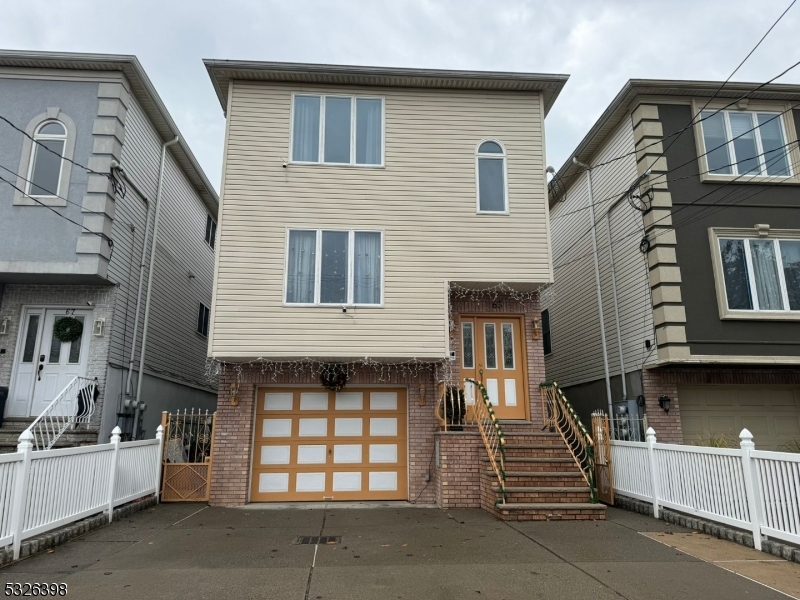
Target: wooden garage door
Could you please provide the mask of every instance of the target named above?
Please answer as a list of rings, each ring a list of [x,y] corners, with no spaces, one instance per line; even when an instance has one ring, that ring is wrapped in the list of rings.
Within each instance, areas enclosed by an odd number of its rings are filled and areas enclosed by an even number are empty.
[[[793,440],[800,441],[800,386],[777,386],[743,385],[737,386],[707,385],[703,386],[678,386],[678,394],[684,443],[695,444],[702,440],[708,440],[711,435],[726,435],[738,443],[740,431],[745,427],[753,434],[756,447],[763,450],[780,450]]]
[[[253,462],[251,501],[387,500],[394,499],[407,499],[407,417],[406,390],[402,388],[351,388],[337,393],[319,388],[266,388],[259,388]]]

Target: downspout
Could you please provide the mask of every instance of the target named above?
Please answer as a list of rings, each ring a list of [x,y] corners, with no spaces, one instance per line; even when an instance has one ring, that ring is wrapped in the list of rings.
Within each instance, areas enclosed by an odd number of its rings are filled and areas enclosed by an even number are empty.
[[[172,141],[165,142],[162,146],[156,198],[149,268],[147,289],[140,356],[136,396],[136,406],[132,434],[132,439],[136,439],[138,432],[138,422],[140,410],[141,389],[144,377],[144,368],[151,302],[152,286],[158,235],[164,172],[166,152],[167,148],[179,142],[181,136],[176,136]]]
[[[140,261],[140,269],[136,300],[135,317],[130,351],[128,365],[128,369],[125,390],[125,394],[130,396],[132,391],[132,375],[135,358],[135,349],[139,323],[139,318],[144,280],[144,272],[147,248],[150,230],[150,216],[151,204],[145,193],[136,184],[125,172],[121,166],[117,166],[128,184],[144,202],[146,206],[145,230]]]
[[[606,391],[609,417],[613,417],[613,408],[608,361],[608,355],[606,345],[606,338],[604,322],[604,314],[602,300],[601,283],[599,267],[599,259],[597,245],[596,227],[593,196],[592,189],[592,171],[589,165],[579,162],[576,157],[573,157],[573,163],[586,169],[587,174],[589,219],[591,224],[591,234],[593,251],[596,292],[598,308],[605,379],[606,383]]]
[[[615,275],[615,262],[613,250],[613,240],[611,232],[611,225],[610,221],[611,213],[614,207],[611,207],[606,215],[606,221],[608,234],[610,259],[611,275],[612,290],[614,306],[616,334],[617,335],[622,385],[623,400],[627,400],[627,393],[626,374],[624,362],[623,344],[621,336],[620,321],[618,303],[618,298]]]

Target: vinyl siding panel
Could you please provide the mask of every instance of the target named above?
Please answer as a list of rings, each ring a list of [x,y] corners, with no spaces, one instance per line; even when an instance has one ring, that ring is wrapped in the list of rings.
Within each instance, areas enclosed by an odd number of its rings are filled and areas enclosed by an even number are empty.
[[[211,306],[214,252],[204,241],[207,212],[204,204],[169,151],[166,157],[160,221],[153,282],[146,366],[149,371],[192,384],[209,387],[205,375],[207,339],[196,333],[199,302]],[[121,287],[112,335],[111,362],[127,364],[134,324],[138,272],[145,227],[145,206],[129,188],[126,198],[118,202],[115,223],[115,260],[121,249],[126,255],[124,259],[120,256],[115,278]],[[126,172],[149,197],[151,203],[151,232],[148,247],[152,242],[152,223],[155,211],[160,153],[162,141],[134,98],[132,97],[126,120],[126,129],[121,161]],[[135,359],[138,370],[150,255],[148,251],[146,259],[145,276]],[[130,232],[130,224],[134,224],[135,232]]]
[[[274,357],[442,357],[446,352],[446,281],[529,283],[547,283],[550,277],[547,231],[541,102],[539,94],[454,91],[394,88],[370,89],[299,86],[234,81],[226,142],[226,158],[211,353],[219,358]],[[340,307],[292,307],[283,305],[286,230],[294,227],[360,229],[377,229],[385,231],[385,307],[349,309],[344,315]],[[385,97],[385,167],[283,164],[289,155],[291,100],[293,91],[357,94]],[[475,149],[480,141],[489,138],[501,141],[507,149],[510,215],[476,215]]]
[[[568,386],[604,378],[601,336],[591,241],[587,173],[581,173],[566,183],[567,192],[550,212],[554,262],[554,286],[543,302],[550,313],[553,352],[546,357],[547,377]],[[645,260],[638,247],[643,234],[641,213],[625,202],[615,203],[637,176],[635,156],[631,155],[593,170],[592,179],[608,362],[611,376],[620,374],[619,341],[616,330],[611,267],[611,250],[613,250],[623,356],[626,373],[639,369],[647,356],[643,340],[652,338],[652,313]],[[634,145],[630,119],[625,119],[588,164],[595,165],[632,152]]]

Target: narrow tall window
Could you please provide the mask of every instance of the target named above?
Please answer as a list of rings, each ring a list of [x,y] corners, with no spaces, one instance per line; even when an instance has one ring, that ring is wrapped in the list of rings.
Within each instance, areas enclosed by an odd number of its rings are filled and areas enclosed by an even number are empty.
[[[462,325],[462,364],[465,369],[475,369],[474,350],[473,322],[464,322]]]
[[[34,135],[28,178],[26,186],[26,194],[39,197],[53,197],[58,196],[62,167],[62,163],[67,137],[67,133],[63,123],[56,121],[47,121],[38,127]]]
[[[484,323],[485,354],[486,368],[489,369],[497,369],[497,356],[495,323]]]
[[[544,309],[541,314],[542,334],[543,340],[544,354],[547,355],[552,352],[552,347],[550,323],[549,313],[549,309]]]
[[[217,224],[210,215],[207,215],[206,229],[205,234],[205,240],[208,245],[213,249],[215,248],[215,244]]]
[[[197,324],[197,333],[198,333],[205,337],[208,337],[209,325],[210,313],[210,309],[204,305],[205,304],[200,303],[199,308]]]
[[[490,213],[495,212],[504,213],[508,211],[508,206],[506,190],[506,153],[499,143],[492,141],[485,141],[479,145],[476,157],[478,197],[478,213]]]
[[[381,249],[381,232],[354,232],[354,258],[353,295],[355,304],[381,304],[381,299],[382,264]]]

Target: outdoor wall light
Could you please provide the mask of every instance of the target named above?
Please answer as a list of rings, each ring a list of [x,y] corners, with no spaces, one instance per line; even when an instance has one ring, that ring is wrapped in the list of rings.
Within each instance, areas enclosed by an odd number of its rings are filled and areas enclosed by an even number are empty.
[[[238,388],[238,384],[235,382],[232,383],[230,388],[231,394],[231,402],[232,406],[238,406],[239,402]]]
[[[658,400],[659,406],[666,412],[664,413],[669,413],[671,398],[665,395],[661,395]]]
[[[420,406],[424,406],[426,402],[425,395],[426,389],[425,385],[420,385],[419,390],[419,401],[418,401]]]
[[[541,329],[542,329],[541,324],[541,319],[537,318],[532,319],[533,329],[533,339],[536,340],[540,339]]]

